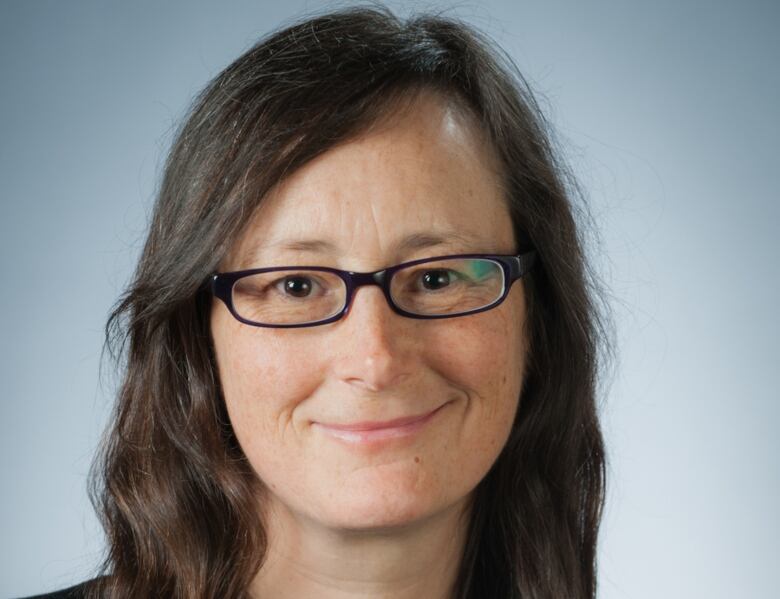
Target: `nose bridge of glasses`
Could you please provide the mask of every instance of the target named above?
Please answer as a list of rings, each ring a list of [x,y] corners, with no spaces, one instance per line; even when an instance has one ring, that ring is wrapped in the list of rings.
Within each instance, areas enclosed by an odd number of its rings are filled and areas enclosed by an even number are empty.
[[[352,286],[356,289],[362,286],[371,285],[375,285],[383,288],[386,277],[386,270],[385,270],[366,273],[352,272],[349,273]]]
[[[378,286],[387,300],[390,301],[389,294],[386,285],[387,275],[386,277],[387,270],[378,271],[365,273],[361,272],[349,272],[349,282],[350,292],[348,300],[348,304],[352,303],[355,294],[361,287],[368,286]]]
[[[387,278],[387,269],[370,272],[347,272],[347,281],[348,291],[346,300],[347,302],[347,312],[351,307],[356,293],[362,287],[375,286],[379,288],[390,306],[392,308],[392,302],[389,291],[386,284]]]

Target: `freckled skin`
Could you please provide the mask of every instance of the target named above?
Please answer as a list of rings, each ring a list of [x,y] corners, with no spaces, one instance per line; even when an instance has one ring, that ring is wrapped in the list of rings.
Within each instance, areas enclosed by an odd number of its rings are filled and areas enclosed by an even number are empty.
[[[214,302],[211,323],[220,378],[230,419],[246,457],[269,491],[266,501],[282,505],[290,512],[329,528],[362,530],[408,525],[464,503],[492,465],[505,443],[516,412],[527,345],[524,330],[526,308],[521,281],[514,284],[505,302],[493,310],[465,317],[437,320],[409,320],[392,312],[378,287],[363,287],[356,293],[348,316],[334,324],[300,329],[255,328],[236,321],[221,302]],[[423,98],[416,109],[361,137],[328,151],[292,175],[267,197],[220,270],[277,265],[321,265],[365,272],[425,256],[476,252],[509,254],[516,250],[509,214],[498,183],[492,156],[463,116],[435,98]],[[446,407],[410,442],[372,451],[354,450],[322,434],[311,422],[344,423],[367,420],[383,420],[428,412],[446,403]],[[411,232],[444,230],[467,231],[478,240],[473,244],[453,243],[401,255],[397,242]],[[340,251],[326,254],[294,251],[258,253],[253,249],[266,238],[326,238],[337,244]]]

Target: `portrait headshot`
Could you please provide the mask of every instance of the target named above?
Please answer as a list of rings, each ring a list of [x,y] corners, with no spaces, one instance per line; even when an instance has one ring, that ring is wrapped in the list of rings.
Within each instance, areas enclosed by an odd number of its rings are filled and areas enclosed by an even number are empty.
[[[44,599],[589,599],[770,597],[778,545],[777,337],[777,174],[774,144],[778,132],[777,9],[757,2],[751,11],[733,4],[558,3],[270,2],[100,4],[80,2],[0,4],[3,138],[3,332],[3,549],[0,596]]]

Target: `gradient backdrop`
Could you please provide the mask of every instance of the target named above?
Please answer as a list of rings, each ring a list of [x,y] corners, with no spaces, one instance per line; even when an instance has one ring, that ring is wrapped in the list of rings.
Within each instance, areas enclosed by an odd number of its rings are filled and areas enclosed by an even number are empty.
[[[778,342],[778,281],[780,90],[780,11],[773,1],[495,1],[489,2],[427,3],[389,2],[402,15],[415,8],[443,8],[485,30],[509,52],[534,87],[587,194],[602,240],[590,249],[612,293],[617,326],[619,362],[604,395],[603,422],[610,455],[608,502],[600,548],[600,598],[776,598],[780,547]],[[111,403],[115,381],[108,368],[99,379],[102,330],[108,311],[121,292],[139,252],[171,131],[197,90],[266,31],[327,4],[319,2],[28,2],[0,1],[0,355],[0,454],[1,458],[0,597],[16,596],[61,587],[89,576],[100,555],[103,540],[85,493],[85,476]]]

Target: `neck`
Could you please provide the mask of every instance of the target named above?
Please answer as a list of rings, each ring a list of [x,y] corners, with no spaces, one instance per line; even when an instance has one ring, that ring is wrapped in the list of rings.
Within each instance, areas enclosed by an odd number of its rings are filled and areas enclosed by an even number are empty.
[[[264,521],[268,534],[268,547],[265,560],[251,587],[251,596],[257,599],[289,599],[303,597],[316,597],[324,599],[342,599],[368,596],[386,599],[450,599],[454,596],[455,584],[465,543],[468,523],[466,500],[422,521],[400,527],[366,530],[329,528],[276,502],[266,507]]]

